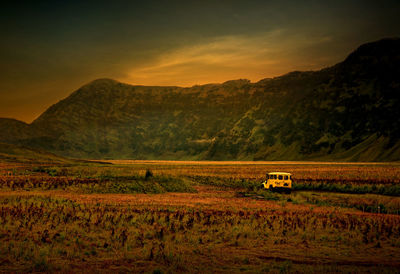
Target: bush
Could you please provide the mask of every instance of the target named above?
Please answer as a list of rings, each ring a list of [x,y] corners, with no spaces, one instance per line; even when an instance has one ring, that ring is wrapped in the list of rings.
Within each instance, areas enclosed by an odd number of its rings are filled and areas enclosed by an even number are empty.
[[[145,174],[145,178],[146,180],[154,176],[153,175],[153,174],[151,170],[147,169]]]

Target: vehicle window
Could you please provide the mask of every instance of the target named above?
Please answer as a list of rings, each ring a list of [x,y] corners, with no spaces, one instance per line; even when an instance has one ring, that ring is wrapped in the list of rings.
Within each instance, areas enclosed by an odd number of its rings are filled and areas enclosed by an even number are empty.
[[[274,175],[274,179],[277,179],[277,175]]]
[[[281,175],[279,175],[278,179],[281,180],[283,179],[283,176]]]
[[[288,180],[288,176],[286,176],[288,175],[284,176],[284,180]]]

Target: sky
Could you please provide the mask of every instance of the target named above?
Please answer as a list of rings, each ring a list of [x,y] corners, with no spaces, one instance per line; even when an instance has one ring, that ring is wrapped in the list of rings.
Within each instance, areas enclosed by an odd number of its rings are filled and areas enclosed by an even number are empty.
[[[160,1],[153,0],[141,1],[60,1],[10,1],[2,1],[0,12],[0,117],[13,118],[30,123],[49,107],[64,98],[83,85],[97,78],[111,78],[125,83],[141,85],[159,85],[192,86],[197,84],[220,83],[229,80],[245,78],[255,82],[265,78],[275,77],[296,70],[317,70],[340,62],[361,44],[389,37],[400,37],[400,1],[393,0],[333,1],[286,1],[252,0],[234,1],[217,0],[179,1],[170,0]]]

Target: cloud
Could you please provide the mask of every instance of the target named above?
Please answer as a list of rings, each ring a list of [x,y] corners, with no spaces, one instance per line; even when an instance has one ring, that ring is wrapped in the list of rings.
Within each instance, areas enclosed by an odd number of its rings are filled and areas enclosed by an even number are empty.
[[[187,86],[215,82],[221,82],[232,79],[245,78],[255,81],[268,77],[278,76],[293,70],[303,70],[318,69],[329,64],[332,58],[326,58],[326,53],[322,56],[311,57],[310,49],[325,43],[330,43],[332,39],[328,36],[305,37],[282,29],[278,29],[271,32],[254,35],[239,35],[218,37],[198,44],[181,47],[162,53],[152,62],[129,70],[124,80],[131,83],[149,85],[180,85]]]

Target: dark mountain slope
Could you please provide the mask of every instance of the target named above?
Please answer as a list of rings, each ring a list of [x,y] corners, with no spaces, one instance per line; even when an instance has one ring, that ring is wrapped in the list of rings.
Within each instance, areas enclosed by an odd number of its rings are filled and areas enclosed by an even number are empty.
[[[81,163],[85,161],[79,160],[80,161],[65,158],[63,157],[57,156],[53,154],[48,152],[15,145],[12,144],[0,143],[0,161],[3,162],[21,163],[40,164],[64,164]]]
[[[4,118],[0,118],[0,140],[2,140],[6,142],[11,142],[15,141],[19,139],[29,138],[30,136],[30,130],[29,125],[23,122],[14,119]]]
[[[250,104],[250,98],[242,91],[237,91],[237,84],[230,88],[231,84],[199,86],[193,88],[132,86],[105,79],[99,79],[83,87],[64,100],[50,108],[31,125],[36,128],[45,129],[54,139],[52,143],[56,152],[73,156],[105,157],[147,157],[162,154],[173,157],[176,153],[196,155],[207,147],[204,146],[221,130],[221,126],[233,125],[243,114]],[[240,88],[250,84],[246,81],[239,84]]]
[[[309,159],[375,161],[400,160],[399,92],[400,88],[400,39],[387,39],[362,45],[343,62],[326,69],[310,72],[294,72],[275,78],[252,83],[247,80],[228,81],[222,84],[210,84],[188,88],[132,86],[108,79],[99,79],[84,86],[67,98],[52,106],[30,125],[23,124],[13,121],[13,130],[3,131],[0,140],[48,150],[65,156],[97,158],[208,159],[233,159],[296,160]],[[0,120],[0,129],[4,122]]]

